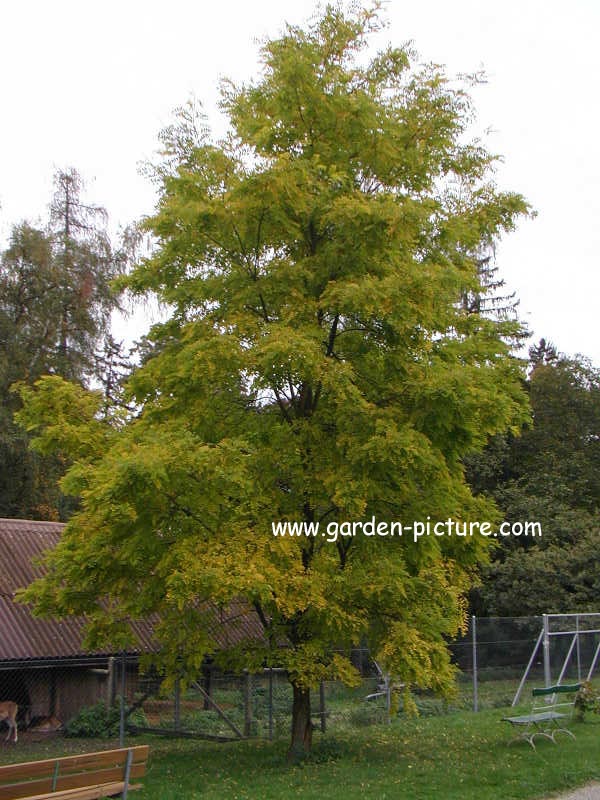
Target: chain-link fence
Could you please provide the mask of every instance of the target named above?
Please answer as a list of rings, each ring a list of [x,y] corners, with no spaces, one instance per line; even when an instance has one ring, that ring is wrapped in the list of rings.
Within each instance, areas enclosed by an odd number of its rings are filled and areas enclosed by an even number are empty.
[[[457,698],[451,705],[475,710],[513,705],[529,701],[534,686],[547,686],[557,683],[580,682],[594,677],[600,658],[600,614],[558,614],[516,618],[471,618],[465,636],[451,644],[453,659],[459,669]]]
[[[273,739],[289,733],[292,709],[292,687],[284,670],[267,669],[258,674],[245,673],[241,675],[223,673],[216,669],[206,668],[198,679],[167,694],[162,694],[160,684],[143,677],[138,680],[137,690],[127,703],[135,703],[135,717],[128,726],[129,729],[154,731],[166,734],[190,736],[221,740],[254,737]],[[315,727],[324,731],[383,722],[388,719],[390,698],[385,677],[377,674],[377,669],[369,657],[368,651],[359,651],[367,666],[358,687],[350,688],[337,681],[323,682],[312,692],[312,716]]]
[[[122,659],[95,657],[75,659],[35,659],[19,662],[0,662],[0,702],[9,702],[17,706],[16,719],[21,736],[26,732],[28,737],[43,737],[58,732],[65,732],[71,722],[81,716],[88,715],[90,736],[106,728],[110,719],[114,731],[116,717],[118,726],[118,701],[138,673],[138,657],[131,656]]]
[[[195,736],[219,741],[253,737],[274,738],[288,734],[291,725],[292,689],[284,670],[268,669],[258,674],[229,674],[207,665],[195,680],[166,691],[158,673],[140,671],[137,658],[120,656],[107,659],[86,659],[76,664],[71,662],[0,664],[0,701],[11,700],[19,705],[18,720],[21,735],[41,738],[57,731],[86,736],[125,736],[127,731],[146,730],[172,736]],[[449,646],[457,671],[457,690],[455,698],[444,700],[410,686],[418,711],[424,715],[507,706],[530,699],[532,687],[584,680],[593,675],[600,657],[600,614],[511,618],[471,618],[467,633]],[[317,729],[334,732],[390,720],[403,709],[403,688],[386,675],[366,648],[353,650],[350,656],[362,679],[355,689],[334,681],[324,682],[312,692],[313,723]]]

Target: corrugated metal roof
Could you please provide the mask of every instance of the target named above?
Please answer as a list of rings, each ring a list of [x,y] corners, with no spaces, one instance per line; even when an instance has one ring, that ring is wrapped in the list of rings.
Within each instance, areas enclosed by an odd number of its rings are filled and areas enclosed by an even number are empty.
[[[0,595],[12,597],[16,590],[25,586],[42,574],[41,569],[34,564],[34,560],[45,552],[54,548],[59,540],[64,525],[56,522],[38,522],[26,520],[0,519]]]
[[[26,606],[14,602],[15,592],[43,574],[43,569],[36,563],[43,554],[55,547],[60,538],[64,525],[60,523],[7,519],[0,519],[0,661],[22,661],[32,659],[59,659],[113,654],[109,652],[91,652],[83,650],[85,620],[81,617],[58,619],[34,617]],[[205,605],[206,613],[210,618],[208,627],[219,648],[227,649],[249,639],[260,639],[263,635],[262,628],[255,611],[240,601],[222,609],[209,604]],[[130,653],[151,652],[156,650],[151,619],[132,622],[131,626],[140,644],[140,649]]]

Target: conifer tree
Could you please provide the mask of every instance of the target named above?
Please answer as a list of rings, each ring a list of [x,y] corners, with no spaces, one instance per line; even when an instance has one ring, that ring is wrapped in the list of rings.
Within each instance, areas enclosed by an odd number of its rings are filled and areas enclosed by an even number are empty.
[[[107,234],[105,209],[84,202],[82,179],[73,168],[56,172],[48,226],[44,230],[25,222],[14,225],[7,248],[0,256],[0,516],[42,519],[65,518],[72,505],[62,497],[57,485],[66,465],[50,455],[42,457],[29,451],[27,436],[13,424],[13,414],[19,407],[18,396],[11,392],[11,386],[19,380],[31,385],[44,374],[58,375],[81,384],[104,380],[109,353],[111,364],[115,363],[117,343],[109,338],[110,314],[118,303],[118,295],[111,287],[111,280],[122,272],[126,261],[124,251],[112,247]],[[115,391],[115,379],[111,376],[111,393]]]

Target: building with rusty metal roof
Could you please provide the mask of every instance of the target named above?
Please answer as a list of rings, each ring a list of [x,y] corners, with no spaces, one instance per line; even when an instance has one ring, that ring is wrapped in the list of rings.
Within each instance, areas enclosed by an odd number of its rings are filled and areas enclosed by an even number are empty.
[[[151,620],[131,622],[139,647],[124,654],[120,651],[89,651],[84,648],[85,619],[81,617],[53,618],[36,618],[27,606],[14,600],[16,593],[43,574],[42,557],[57,545],[64,527],[61,523],[0,518],[0,700],[12,700],[28,710],[30,718],[56,716],[65,721],[82,707],[108,698],[115,691],[110,672],[116,656],[129,664],[128,669],[136,672],[139,655],[155,652],[157,647]],[[217,648],[229,648],[249,639],[262,638],[262,627],[254,611],[241,603],[234,603],[224,610],[207,603],[206,612],[210,622],[210,631]]]
[[[26,606],[15,601],[16,592],[43,574],[43,568],[38,564],[43,556],[58,544],[64,525],[57,522],[43,522],[13,519],[0,519],[0,664],[27,665],[39,659],[45,662],[85,661],[88,665],[91,658],[117,654],[109,651],[91,652],[83,648],[85,620],[80,616],[58,619],[34,617]],[[241,603],[233,603],[226,610],[207,605],[206,612],[210,619],[210,633],[219,648],[230,648],[244,640],[262,638],[262,628],[254,611]],[[155,652],[156,648],[151,621],[131,622],[139,647],[130,651],[130,655]]]
[[[32,666],[32,661],[41,660],[47,665],[57,662],[63,664],[67,660],[71,663],[83,661],[88,665],[95,656],[104,658],[111,653],[101,652],[90,653],[83,648],[84,629],[85,621],[80,617],[59,619],[34,617],[28,607],[15,601],[15,593],[43,574],[43,568],[38,564],[44,554],[55,547],[65,526],[61,523],[8,519],[0,519],[0,662],[5,666]],[[134,626],[140,648],[137,652],[152,652],[155,646],[152,639],[152,628],[150,624],[139,623]]]

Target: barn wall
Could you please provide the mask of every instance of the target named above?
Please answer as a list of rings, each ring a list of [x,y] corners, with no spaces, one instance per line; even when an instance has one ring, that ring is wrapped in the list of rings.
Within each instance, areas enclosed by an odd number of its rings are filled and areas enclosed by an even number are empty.
[[[87,666],[73,667],[46,667],[14,669],[0,669],[0,700],[12,700],[20,706],[19,716],[23,724],[45,717],[56,716],[64,725],[84,707],[107,701],[108,675],[103,673],[103,669],[93,669]]]
[[[107,677],[93,672],[89,669],[59,670],[56,676],[56,697],[54,714],[61,722],[66,723],[77,714],[82,707],[94,705],[100,701],[106,702]]]
[[[82,708],[106,700],[107,678],[85,667],[67,668],[56,668],[24,670],[23,680],[29,697],[31,719],[53,716],[65,724]]]
[[[23,682],[26,687],[27,693],[29,700],[29,715],[31,720],[41,717],[50,716],[52,704],[51,700],[52,692],[52,672],[48,669],[34,669],[32,670],[23,670]]]

